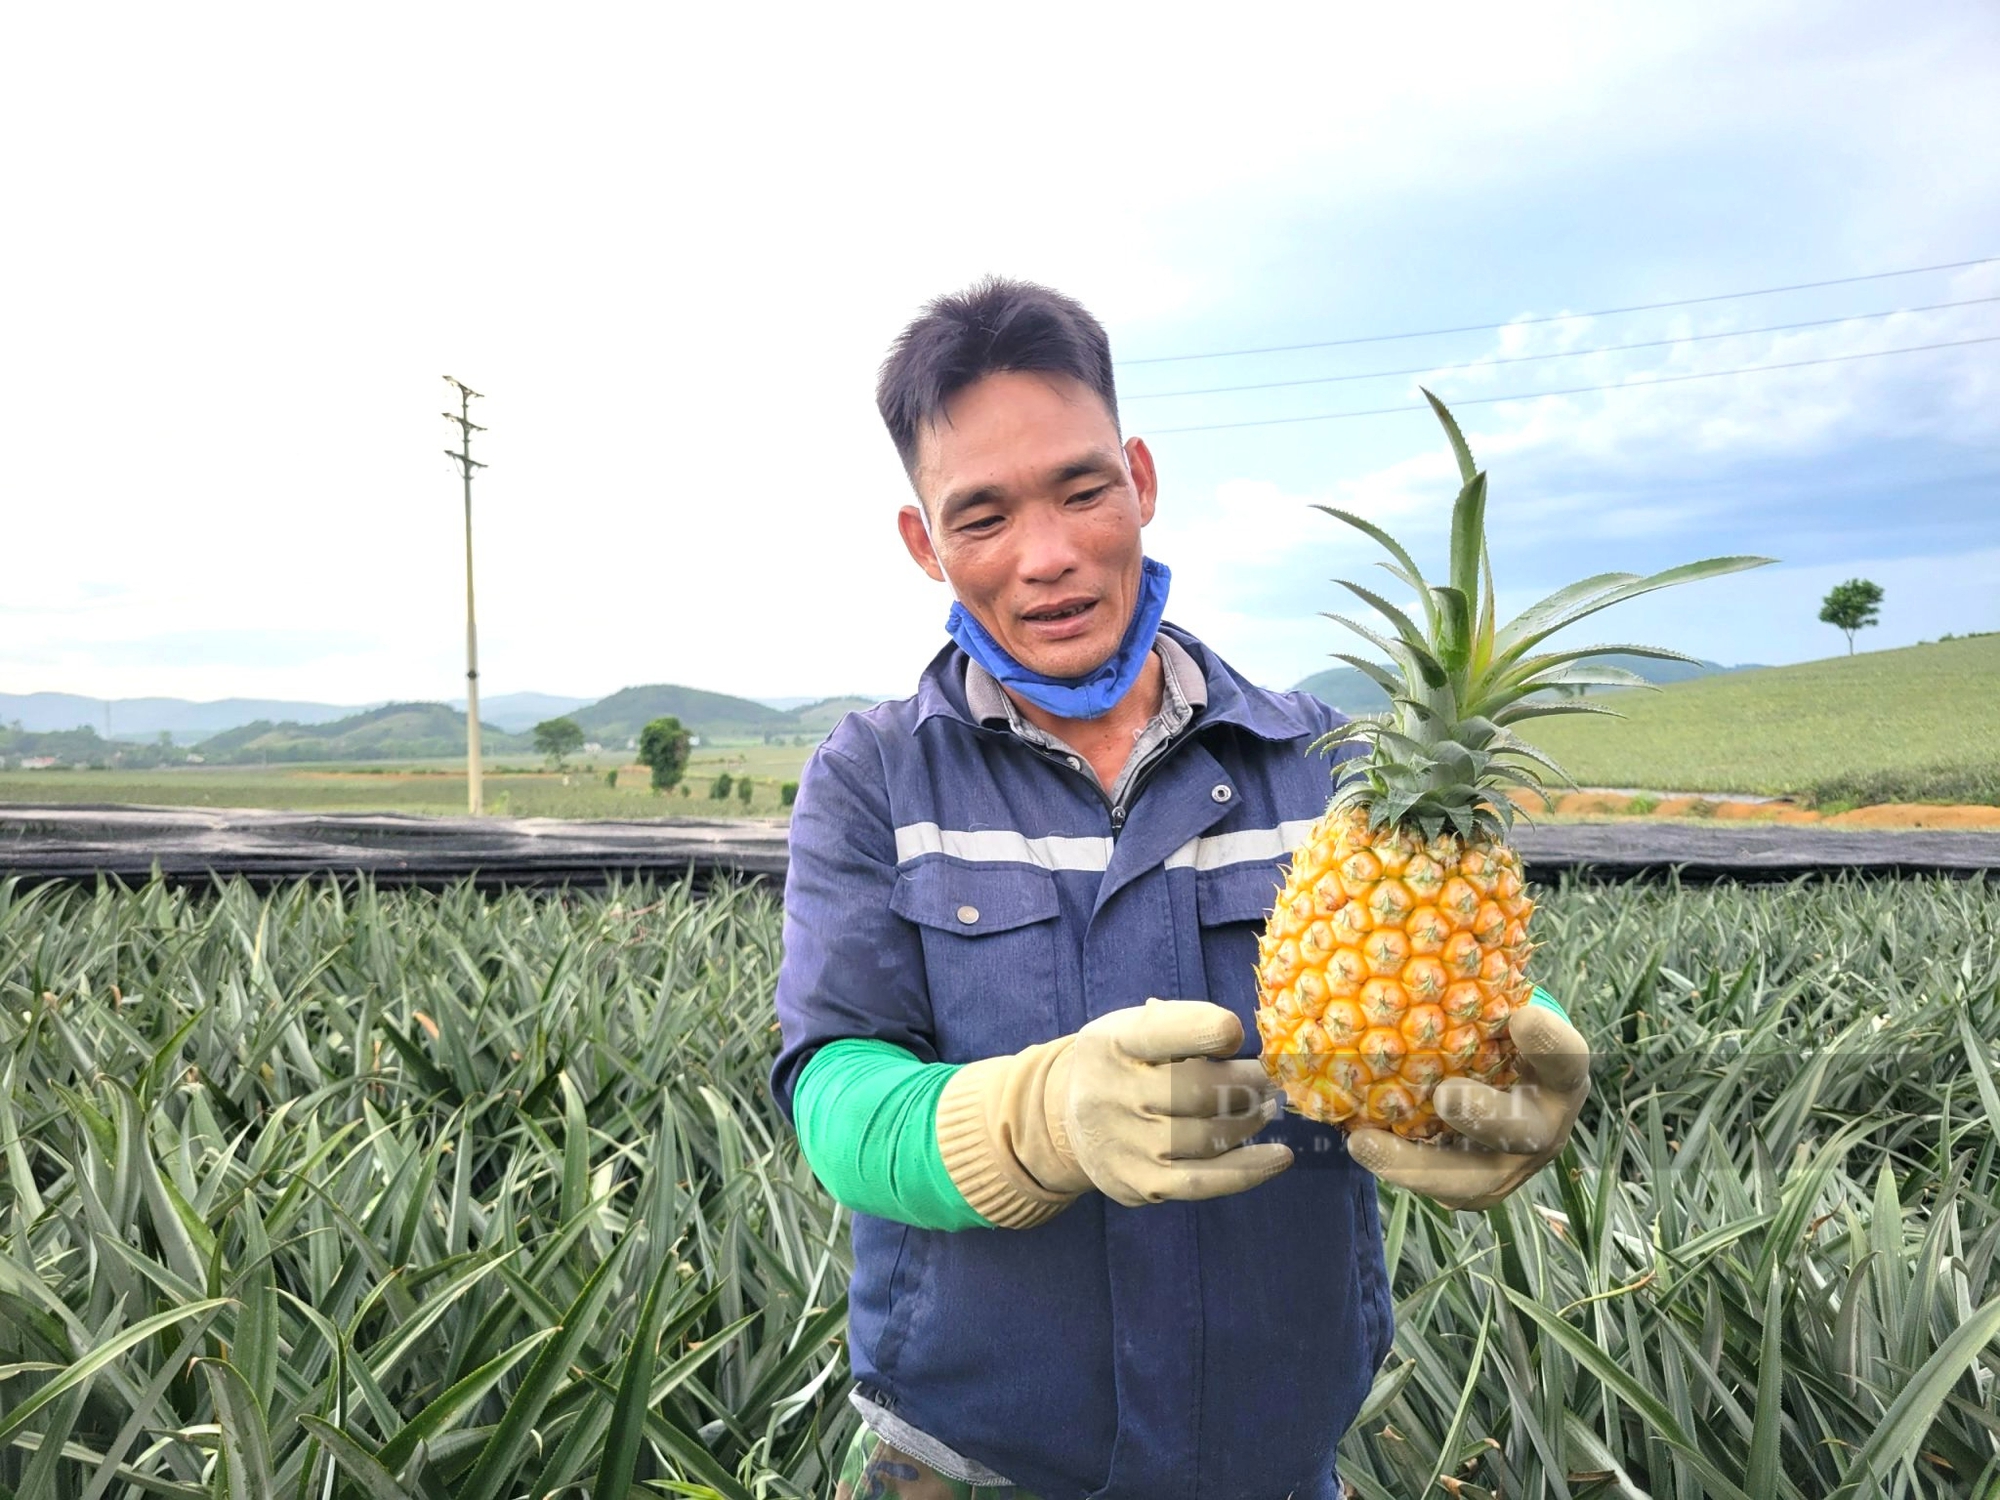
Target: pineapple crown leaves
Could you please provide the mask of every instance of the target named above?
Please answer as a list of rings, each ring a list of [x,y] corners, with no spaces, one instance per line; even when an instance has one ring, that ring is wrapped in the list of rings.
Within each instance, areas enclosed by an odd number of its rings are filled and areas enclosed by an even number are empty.
[[[1591,659],[1615,654],[1699,663],[1697,658],[1660,647],[1616,643],[1530,655],[1548,637],[1609,606],[1656,590],[1768,564],[1773,558],[1725,555],[1646,574],[1603,572],[1559,589],[1503,625],[1499,624],[1485,526],[1487,479],[1445,403],[1425,388],[1423,394],[1443,426],[1457,465],[1460,486],[1452,512],[1447,583],[1428,584],[1410,553],[1381,527],[1350,512],[1323,505],[1314,507],[1379,543],[1393,558],[1378,564],[1415,593],[1421,620],[1376,592],[1347,579],[1334,579],[1390,625],[1387,636],[1341,614],[1326,615],[1384,652],[1398,671],[1341,652],[1336,657],[1363,672],[1389,698],[1389,712],[1352,719],[1314,741],[1315,751],[1360,741],[1371,751],[1336,788],[1333,806],[1367,806],[1372,826],[1412,821],[1430,836],[1448,823],[1461,837],[1498,836],[1518,809],[1500,788],[1517,785],[1535,791],[1551,809],[1540,766],[1573,787],[1577,784],[1558,764],[1507,729],[1508,724],[1559,714],[1621,715],[1599,704],[1534,697],[1557,687],[1607,686],[1658,689],[1635,672]]]

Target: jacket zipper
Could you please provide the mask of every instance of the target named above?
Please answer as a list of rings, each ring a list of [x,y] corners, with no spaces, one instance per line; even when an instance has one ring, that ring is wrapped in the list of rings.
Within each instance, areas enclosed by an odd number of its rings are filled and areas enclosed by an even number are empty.
[[[1184,728],[1168,738],[1142,767],[1127,790],[1124,805],[1115,804],[1094,773],[1085,776],[1081,764],[1081,757],[1062,753],[1031,743],[1029,747],[1046,760],[1086,781],[1104,806],[1111,825],[1114,843],[1122,828],[1127,810],[1136,799],[1138,793],[1181,742],[1182,736],[1188,731]]]

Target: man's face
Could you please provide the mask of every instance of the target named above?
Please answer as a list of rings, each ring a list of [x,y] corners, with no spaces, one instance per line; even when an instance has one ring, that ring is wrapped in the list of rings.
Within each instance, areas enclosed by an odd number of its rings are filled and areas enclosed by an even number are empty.
[[[914,480],[931,519],[929,540],[915,506],[902,509],[898,527],[911,555],[933,579],[949,581],[965,609],[1015,660],[1032,670],[1053,677],[1080,677],[1104,663],[1116,649],[1136,606],[1142,574],[1141,529],[1153,519],[1157,479],[1146,445],[1136,437],[1121,446],[1110,413],[1094,392],[1069,376],[1006,371],[984,377],[949,401],[943,419],[921,433]]]

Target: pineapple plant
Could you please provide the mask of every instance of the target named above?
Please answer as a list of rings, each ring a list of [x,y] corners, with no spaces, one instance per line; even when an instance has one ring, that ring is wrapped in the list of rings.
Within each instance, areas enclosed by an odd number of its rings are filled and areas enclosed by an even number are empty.
[[[1257,1015],[1264,1067],[1282,1089],[1290,1110],[1324,1123],[1388,1129],[1415,1141],[1451,1135],[1431,1101],[1443,1078],[1463,1075],[1502,1089],[1516,1080],[1508,1018],[1534,994],[1528,970],[1532,910],[1518,853],[1506,842],[1518,809],[1509,789],[1535,793],[1552,809],[1542,772],[1576,783],[1556,764],[1509,728],[1530,718],[1569,713],[1618,714],[1600,704],[1546,694],[1570,686],[1653,686],[1634,672],[1590,659],[1615,653],[1694,662],[1682,652],[1627,643],[1531,654],[1544,639],[1594,612],[1643,593],[1769,563],[1753,555],[1712,558],[1652,574],[1602,573],[1564,587],[1499,626],[1485,535],[1486,482],[1448,408],[1426,389],[1455,455],[1462,482],[1452,517],[1448,585],[1427,584],[1408,552],[1381,528],[1344,510],[1315,507],[1366,534],[1393,556],[1381,565],[1417,595],[1421,622],[1359,583],[1336,580],[1392,624],[1390,637],[1338,614],[1329,617],[1371,642],[1394,668],[1335,652],[1379,685],[1391,700],[1388,712],[1351,719],[1313,744],[1317,754],[1357,741],[1370,753],[1348,761],[1326,808],[1297,848],[1260,941]]]

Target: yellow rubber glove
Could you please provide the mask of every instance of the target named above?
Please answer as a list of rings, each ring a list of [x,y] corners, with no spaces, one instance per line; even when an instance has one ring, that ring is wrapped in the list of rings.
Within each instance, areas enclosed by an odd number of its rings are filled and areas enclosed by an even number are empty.
[[[1243,1144],[1278,1115],[1282,1096],[1259,1060],[1233,1058],[1244,1037],[1235,1013],[1207,1001],[1154,999],[1091,1021],[1077,1033],[1066,1074],[1051,1077],[1064,1106],[1055,1140],[1096,1188],[1123,1205],[1213,1198],[1257,1186],[1292,1164],[1292,1150],[1278,1143]]]
[[[1428,1197],[1451,1209],[1482,1210],[1502,1201],[1561,1152],[1589,1090],[1589,1048],[1581,1033],[1551,1010],[1535,1004],[1513,1011],[1507,1030],[1519,1054],[1517,1082],[1505,1091],[1465,1078],[1445,1079],[1432,1094],[1438,1114],[1459,1136],[1445,1144],[1411,1141],[1381,1129],[1357,1129],[1348,1134],[1349,1155],[1381,1180]]]
[[[1127,1207],[1172,1200],[1197,1200],[1242,1191],[1266,1181],[1292,1164],[1292,1151],[1281,1143],[1243,1144],[1276,1117],[1282,1098],[1257,1059],[1235,1057],[1244,1035],[1235,1013],[1207,1001],[1155,999],[1095,1019],[1069,1037],[962,1066],[939,1097],[938,1138],[945,1166],[969,1203],[997,1225],[1022,1228],[1042,1220],[1091,1187]]]

